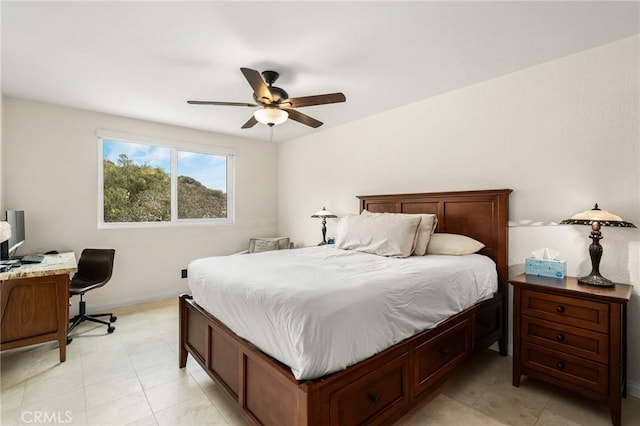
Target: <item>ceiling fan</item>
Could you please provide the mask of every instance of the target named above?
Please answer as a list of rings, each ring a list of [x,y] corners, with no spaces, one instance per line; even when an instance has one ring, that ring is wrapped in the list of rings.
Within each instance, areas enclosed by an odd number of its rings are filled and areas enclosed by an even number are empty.
[[[326,104],[346,102],[345,94],[339,92],[335,93],[294,98],[290,98],[286,91],[273,85],[279,77],[279,73],[275,71],[266,71],[262,72],[263,79],[258,71],[247,68],[239,68],[254,91],[253,96],[256,103],[205,101],[187,100],[188,104],[203,105],[238,106],[255,107],[263,107],[255,112],[253,116],[242,126],[243,129],[250,128],[259,122],[272,127],[290,119],[314,128],[320,127],[323,123],[294,109],[303,107]]]

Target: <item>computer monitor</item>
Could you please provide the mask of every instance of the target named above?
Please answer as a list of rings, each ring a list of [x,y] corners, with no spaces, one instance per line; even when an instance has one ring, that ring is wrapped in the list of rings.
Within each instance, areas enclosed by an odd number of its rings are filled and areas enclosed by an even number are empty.
[[[6,220],[11,227],[11,235],[10,239],[2,243],[0,249],[0,260],[6,260],[12,257],[19,246],[23,244],[25,240],[25,228],[24,211],[14,210],[6,210]]]

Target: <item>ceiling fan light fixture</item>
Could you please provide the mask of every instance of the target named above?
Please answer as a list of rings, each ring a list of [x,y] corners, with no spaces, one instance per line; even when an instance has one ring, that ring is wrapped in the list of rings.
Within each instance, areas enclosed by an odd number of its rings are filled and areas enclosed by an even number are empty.
[[[256,103],[209,101],[202,101],[190,100],[186,103],[200,105],[211,105],[257,107],[262,106],[263,108],[257,111],[242,125],[242,129],[248,129],[254,127],[258,122],[271,127],[282,123],[290,119],[294,121],[313,128],[321,127],[323,123],[296,110],[296,108],[345,102],[346,98],[343,93],[336,93],[290,98],[286,91],[273,85],[279,75],[276,71],[263,71],[264,80],[258,71],[247,68],[239,68],[253,90],[253,97]]]
[[[265,106],[265,107],[254,112],[254,117],[258,122],[262,123],[271,127],[283,123],[288,119],[288,112],[279,108],[271,106]]]

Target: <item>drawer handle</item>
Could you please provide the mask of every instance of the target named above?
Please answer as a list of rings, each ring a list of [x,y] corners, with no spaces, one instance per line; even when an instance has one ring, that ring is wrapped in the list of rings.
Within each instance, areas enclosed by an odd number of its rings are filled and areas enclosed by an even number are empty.
[[[565,310],[564,306],[560,305],[556,307],[556,311],[559,313],[563,313]]]
[[[562,361],[558,361],[556,364],[557,369],[562,370],[564,369],[565,365]]]
[[[557,335],[556,338],[557,341],[561,342],[565,340],[565,336],[561,333]]]
[[[373,404],[377,404],[380,402],[380,398],[376,395],[372,393],[368,393],[367,396]]]
[[[449,349],[445,348],[442,348],[438,351],[442,354],[445,355],[449,355],[450,352]]]

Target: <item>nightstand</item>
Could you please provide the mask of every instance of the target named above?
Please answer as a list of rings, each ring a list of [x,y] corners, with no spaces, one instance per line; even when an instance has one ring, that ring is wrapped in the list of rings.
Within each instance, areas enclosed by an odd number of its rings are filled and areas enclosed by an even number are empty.
[[[508,279],[514,288],[513,307],[513,386],[519,386],[521,374],[571,390],[608,406],[614,426],[621,425],[621,399],[626,396],[626,326],[627,306],[633,287],[623,283],[610,288],[598,287],[579,284],[574,276],[562,279],[542,277],[524,274]]]

